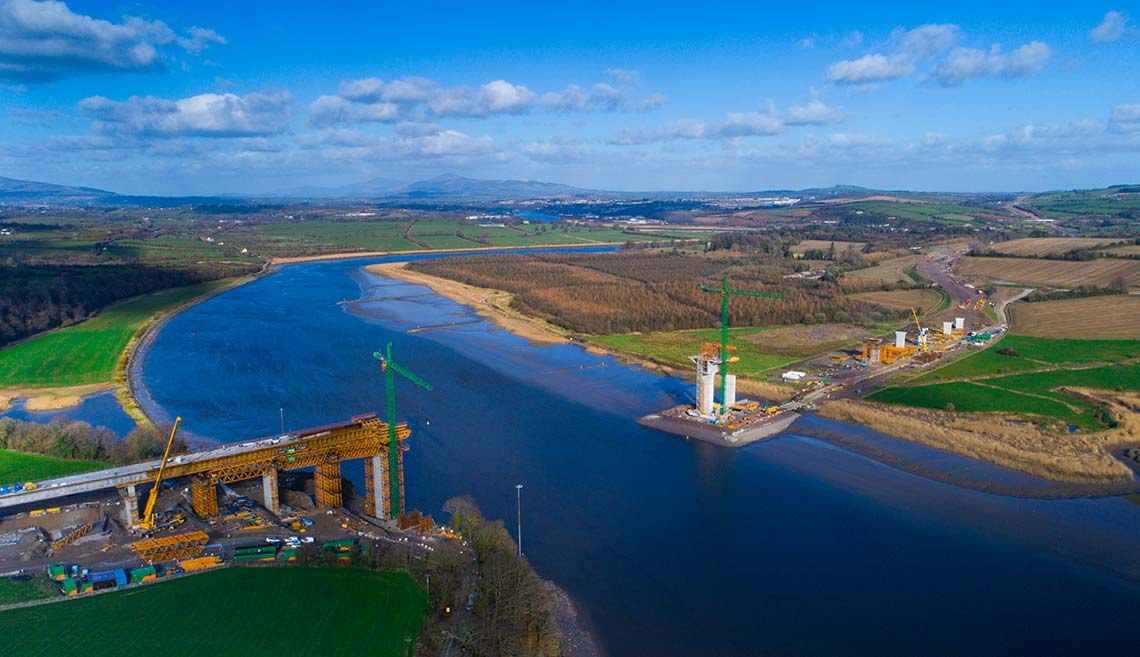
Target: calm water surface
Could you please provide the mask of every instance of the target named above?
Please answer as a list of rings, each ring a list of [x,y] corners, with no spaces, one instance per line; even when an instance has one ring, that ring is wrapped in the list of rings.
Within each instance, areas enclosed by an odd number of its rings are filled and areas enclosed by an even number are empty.
[[[170,320],[145,360],[145,379],[160,414],[183,416],[185,429],[201,437],[232,442],[277,432],[281,407],[291,428],[316,425],[383,408],[383,387],[371,353],[391,339],[398,359],[434,384],[432,393],[399,383],[399,409],[414,431],[406,468],[409,504],[440,516],[446,498],[471,493],[487,514],[514,526],[516,482],[524,483],[524,548],[539,573],[556,581],[582,604],[612,657],[648,655],[899,655],[1132,654],[1140,602],[1140,508],[1118,499],[1053,501],[1020,500],[960,489],[901,472],[817,440],[792,434],[734,451],[686,441],[640,427],[632,419],[690,396],[690,387],[569,345],[537,347],[485,324],[469,310],[418,286],[363,274],[360,260],[297,265],[214,298]],[[361,486],[361,467],[344,469]]]

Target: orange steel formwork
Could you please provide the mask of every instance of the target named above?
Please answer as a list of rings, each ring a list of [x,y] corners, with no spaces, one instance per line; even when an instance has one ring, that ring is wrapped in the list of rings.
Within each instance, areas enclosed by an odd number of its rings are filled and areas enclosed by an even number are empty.
[[[159,562],[190,558],[198,556],[202,551],[209,539],[208,535],[200,530],[186,533],[135,542],[129,546],[139,557],[151,564]]]
[[[56,541],[50,543],[49,547],[51,551],[56,551],[73,543],[80,538],[90,533],[94,526],[94,522],[88,522],[76,528]]]
[[[405,424],[397,425],[397,446],[389,446],[387,425],[373,414],[355,416],[349,421],[293,432],[289,437],[265,439],[252,443],[184,456],[180,462],[166,464],[166,478],[192,476],[191,499],[193,509],[200,517],[209,518],[218,515],[217,485],[262,477],[266,487],[266,506],[275,512],[277,507],[276,472],[311,467],[315,469],[316,496],[318,508],[334,508],[342,505],[340,463],[347,460],[366,459],[366,469],[372,470],[379,460],[384,476],[380,500],[376,499],[375,486],[367,485],[367,514],[383,519],[391,519],[402,510],[392,510],[387,485],[386,461],[391,447],[401,450],[398,461],[401,492],[403,487],[403,465],[402,452],[411,433]],[[123,483],[121,490],[135,485]]]

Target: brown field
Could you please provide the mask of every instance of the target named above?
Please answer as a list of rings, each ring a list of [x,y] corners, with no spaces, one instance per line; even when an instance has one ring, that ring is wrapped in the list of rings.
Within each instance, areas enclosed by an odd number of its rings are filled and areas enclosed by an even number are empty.
[[[794,254],[804,253],[809,250],[829,250],[833,244],[837,253],[840,253],[850,248],[854,248],[857,251],[861,251],[866,243],[862,242],[852,242],[821,240],[803,240],[791,248],[790,252]]]
[[[856,299],[891,308],[902,309],[919,308],[928,312],[939,304],[942,297],[940,293],[930,289],[916,289],[912,290],[876,291],[854,295]]]
[[[911,284],[915,281],[905,273],[921,260],[922,256],[916,255],[910,255],[884,261],[873,267],[848,272],[845,276],[868,281],[881,281],[889,283],[902,283]]]
[[[1121,246],[1109,248],[1104,250],[1104,253],[1110,254],[1114,256],[1140,256],[1140,245],[1129,245],[1127,246]]]
[[[1060,255],[1078,249],[1087,249],[1105,246],[1120,241],[1119,239],[1099,238],[1026,238],[997,243],[989,247],[994,251],[1014,256],[1037,257],[1052,255]]]
[[[1102,259],[1084,262],[1014,258],[962,257],[956,266],[958,273],[1003,283],[1047,287],[1074,287],[1084,285],[1108,287],[1121,278],[1131,287],[1140,287],[1140,260]]]
[[[1012,328],[1019,334],[1039,337],[1089,339],[1140,339],[1140,296],[1131,295],[1121,296],[1117,295],[1032,303],[1017,303],[1012,306]]]

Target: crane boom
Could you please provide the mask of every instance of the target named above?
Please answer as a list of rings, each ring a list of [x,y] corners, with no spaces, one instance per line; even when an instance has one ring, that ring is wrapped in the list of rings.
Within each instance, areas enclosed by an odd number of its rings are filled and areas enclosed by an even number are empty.
[[[922,349],[926,350],[926,336],[920,324],[916,308],[912,307],[911,309],[916,323],[916,339],[919,343]]]
[[[373,354],[374,358],[379,361],[384,378],[389,446],[389,494],[391,502],[391,514],[394,518],[404,513],[405,504],[400,486],[400,476],[397,433],[397,419],[395,393],[395,373],[399,374],[418,386],[429,391],[433,389],[430,383],[394,361],[392,357],[392,342],[387,342],[386,353],[378,351]]]
[[[180,427],[181,418],[179,415],[176,419],[167,442],[159,469],[156,475],[155,481],[150,493],[138,526],[143,529],[149,530],[155,528],[155,523],[154,510],[160,490],[165,467],[169,459],[170,453],[174,439]]]

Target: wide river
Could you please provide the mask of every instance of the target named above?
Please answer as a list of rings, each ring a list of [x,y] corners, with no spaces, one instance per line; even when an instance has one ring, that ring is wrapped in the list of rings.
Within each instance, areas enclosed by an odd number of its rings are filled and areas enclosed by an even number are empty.
[[[537,346],[492,327],[468,309],[424,288],[363,273],[361,260],[297,264],[190,308],[167,323],[142,363],[154,413],[183,416],[183,428],[202,438],[233,442],[278,432],[282,407],[288,428],[312,426],[383,408],[383,386],[372,353],[391,340],[398,360],[433,383],[431,392],[398,382],[399,411],[414,429],[406,464],[409,505],[440,516],[447,498],[470,493],[490,518],[502,518],[515,534],[516,483],[523,483],[523,548],[538,572],[560,584],[582,605],[610,656],[785,655],[1135,655],[1140,602],[1140,508],[1121,499],[1030,500],[983,493],[922,478],[795,433],[732,451],[639,428],[634,418],[691,396],[690,387],[569,345]],[[362,468],[346,466],[346,474],[361,486]],[[859,436],[862,428],[833,425],[828,429]]]

